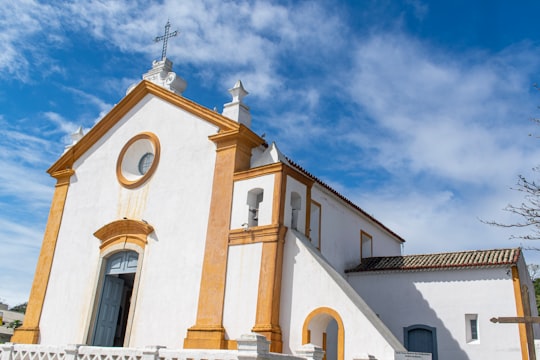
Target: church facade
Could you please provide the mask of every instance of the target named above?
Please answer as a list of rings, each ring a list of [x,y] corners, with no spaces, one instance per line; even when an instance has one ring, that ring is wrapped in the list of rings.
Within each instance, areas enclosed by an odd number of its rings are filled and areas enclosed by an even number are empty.
[[[230,91],[232,99],[220,114],[181,96],[187,83],[172,71],[172,63],[166,58],[158,62],[100,122],[71,146],[48,171],[57,181],[24,324],[15,333],[12,342],[36,344],[82,344],[106,347],[140,347],[155,345],[187,349],[237,349],[240,336],[253,331],[267,337],[272,352],[292,354],[304,344],[312,343],[326,349],[328,360],[361,359],[393,359],[409,350],[432,353],[434,360],[449,358],[437,349],[437,336],[414,331],[419,325],[435,329],[433,318],[423,316],[421,307],[409,313],[395,310],[393,298],[411,306],[412,300],[403,297],[399,287],[413,280],[390,282],[397,277],[388,268],[369,275],[360,267],[373,258],[400,257],[403,238],[292,161],[250,129],[252,119],[243,99],[247,93],[239,81]],[[524,316],[524,301],[534,310],[534,298],[524,297],[515,288],[532,287],[521,254],[507,263],[483,264],[481,269],[510,269],[510,287],[503,285],[498,293],[510,306],[493,309],[493,316]],[[486,344],[505,336],[515,345],[503,345],[516,359],[528,355],[527,342],[531,337],[523,326],[493,324],[493,339],[481,339]],[[459,336],[469,320],[461,307],[450,338]],[[490,325],[484,313],[476,318],[481,329]],[[440,299],[453,291],[450,280],[439,294]],[[450,306],[430,310],[451,313]],[[509,359],[493,353],[490,359]]]

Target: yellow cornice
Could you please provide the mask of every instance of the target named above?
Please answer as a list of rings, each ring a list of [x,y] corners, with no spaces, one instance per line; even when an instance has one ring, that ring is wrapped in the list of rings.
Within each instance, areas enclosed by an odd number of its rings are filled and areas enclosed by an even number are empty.
[[[250,149],[254,147],[262,145],[264,142],[264,140],[248,128],[242,124],[238,124],[240,127],[233,129],[223,129],[218,133],[214,135],[209,136],[209,139],[215,143],[216,143],[218,151],[232,146],[236,146],[240,144],[248,146]]]
[[[242,125],[218,113],[148,81],[143,80],[127,95],[76,144],[64,153],[47,171],[51,175],[59,170],[71,168],[74,162],[79,158],[122,118],[129,111],[149,93],[164,100],[174,105],[211,123],[219,128],[221,132],[237,131],[256,143],[263,143],[264,141],[249,129]],[[260,141],[254,141],[256,139]]]
[[[248,179],[258,177],[265,175],[278,173],[278,172],[282,171],[284,163],[279,162],[271,164],[262,166],[244,171],[236,172],[233,179],[236,181]]]
[[[75,172],[73,169],[66,169],[57,171],[51,173],[51,176],[57,179],[57,183],[56,186],[62,186],[70,183],[69,182],[71,177]]]
[[[250,228],[246,230],[244,229],[234,229],[229,232],[229,245],[236,245],[253,243],[264,242],[276,242],[282,240],[287,229],[286,227],[277,225],[268,225],[264,226],[259,226]]]

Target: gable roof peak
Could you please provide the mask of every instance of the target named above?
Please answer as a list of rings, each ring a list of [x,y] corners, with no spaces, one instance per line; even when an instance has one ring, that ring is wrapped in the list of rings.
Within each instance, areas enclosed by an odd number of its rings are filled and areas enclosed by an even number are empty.
[[[149,81],[162,87],[176,94],[181,95],[185,90],[187,86],[187,82],[172,70],[173,62],[166,57],[161,60],[154,60],[152,63],[152,68],[147,73],[143,74],[142,79]],[[136,85],[132,85],[127,90],[126,94],[130,93]]]

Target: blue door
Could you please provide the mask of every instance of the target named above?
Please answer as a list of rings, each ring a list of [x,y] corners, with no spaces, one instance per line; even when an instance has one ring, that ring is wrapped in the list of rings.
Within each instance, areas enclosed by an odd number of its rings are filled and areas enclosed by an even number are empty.
[[[107,261],[99,305],[95,323],[92,345],[97,346],[122,346],[126,330],[127,318],[129,311],[129,299],[131,296],[134,276],[137,270],[138,258],[138,254],[133,251],[124,251],[111,256]]]
[[[431,353],[433,360],[437,360],[436,328],[423,325],[414,325],[408,327],[404,329],[404,338],[405,346],[408,351],[414,352],[418,352]]]
[[[99,308],[93,344],[95,346],[113,346],[122,296],[124,281],[120,278],[107,275],[104,282],[102,296]]]

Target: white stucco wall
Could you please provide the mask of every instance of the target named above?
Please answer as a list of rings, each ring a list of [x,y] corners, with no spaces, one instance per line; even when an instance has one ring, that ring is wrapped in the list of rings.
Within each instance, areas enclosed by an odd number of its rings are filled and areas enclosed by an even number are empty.
[[[377,317],[355,291],[337,271],[333,269],[314,247],[298,232],[289,229],[286,236],[284,252],[284,261],[282,285],[280,319],[284,342],[284,352],[292,352],[302,346],[302,328],[307,317],[315,310],[322,307],[329,307],[338,313],[343,321],[345,330],[345,346],[344,359],[358,359],[358,355],[367,353],[374,356],[378,359],[394,359],[395,351],[404,350],[400,343]]]
[[[229,339],[239,339],[241,335],[250,333],[256,322],[256,310],[257,306],[259,278],[261,263],[262,243],[256,243],[233,246],[229,247],[228,256],[226,287],[224,306],[223,324]]]
[[[104,225],[123,217],[146,220],[156,231],[150,235],[145,251],[134,318],[136,325],[131,334],[130,346],[143,346],[153,344],[181,347],[187,328],[195,323],[201,272],[215,159],[215,146],[207,137],[217,132],[216,127],[152,95],[147,95],[110,130],[83,156],[74,165],[75,174],[71,180],[40,325],[42,344],[85,343],[93,306],[92,301],[99,277],[100,241],[92,234]],[[116,179],[116,162],[121,149],[133,136],[146,131],[153,132],[159,139],[161,146],[161,156],[156,172],[143,186],[131,190],[123,188]]]
[[[312,189],[311,198],[321,205],[321,252],[325,257],[339,272],[357,266],[360,262],[360,231],[363,230],[372,236],[373,240],[373,256],[394,256],[401,255],[401,243],[392,235],[368,218],[319,185],[315,184]]]
[[[237,229],[241,228],[243,224],[248,222],[249,208],[247,201],[248,193],[250,190],[258,188],[263,189],[263,201],[259,204],[258,223],[259,226],[266,225],[270,225],[272,221],[272,211],[275,174],[271,174],[244,180],[236,181],[234,185],[233,202],[231,216],[231,229]]]
[[[413,272],[362,273],[348,275],[348,279],[351,284],[400,341],[404,341],[403,327],[419,324],[435,327],[437,334],[438,360],[466,360],[481,359],[502,360],[521,358],[518,326],[513,324],[494,324],[489,321],[492,317],[507,316],[516,316],[516,305],[510,267],[499,268],[464,270],[448,270]],[[467,343],[465,314],[478,314],[479,341]]]

